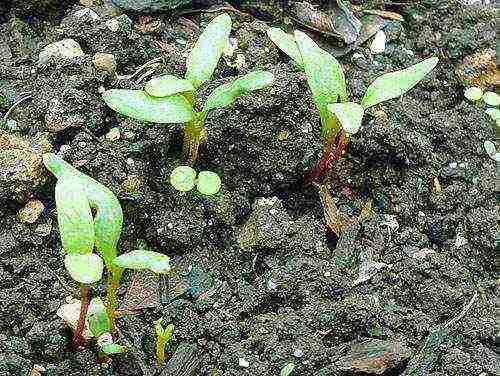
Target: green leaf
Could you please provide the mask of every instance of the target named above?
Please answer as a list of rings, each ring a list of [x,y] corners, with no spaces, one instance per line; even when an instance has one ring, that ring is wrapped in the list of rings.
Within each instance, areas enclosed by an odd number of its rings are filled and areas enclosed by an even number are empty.
[[[350,135],[354,134],[358,131],[362,124],[362,120],[364,115],[364,110],[362,106],[357,103],[351,102],[346,102],[342,103],[334,103],[327,106],[328,110],[334,114],[337,118],[341,124],[346,133]]]
[[[189,166],[177,166],[172,172],[170,176],[170,182],[175,189],[182,192],[187,192],[194,188],[196,180],[196,171]]]
[[[437,64],[439,60],[437,57],[432,57],[405,69],[385,74],[377,78],[368,88],[361,102],[362,106],[366,109],[379,103],[401,96],[412,88],[428,74]]]
[[[55,188],[55,198],[57,210],[58,223],[62,245],[65,251],[70,254],[87,254],[92,252],[94,247],[95,235],[94,224],[91,209],[84,188],[79,179],[68,177],[69,178],[59,179]]]
[[[109,343],[102,346],[101,349],[106,355],[110,355],[119,354],[126,352],[127,348],[118,344],[114,343]]]
[[[203,111],[207,112],[212,109],[224,107],[234,102],[236,98],[251,91],[258,90],[270,85],[274,82],[274,76],[272,73],[264,71],[253,71],[233,81],[233,82],[224,84],[216,88],[207,98]]]
[[[70,180],[75,181],[74,185],[79,185],[85,190],[86,198],[91,207],[97,210],[93,220],[96,247],[105,261],[107,268],[111,270],[112,264],[112,260],[117,256],[117,243],[121,232],[123,220],[123,214],[121,206],[115,195],[106,187],[94,179],[82,173],[58,156],[52,153],[47,153],[43,155],[43,161],[46,167],[57,177],[58,181]]]
[[[295,367],[296,366],[292,363],[288,363],[285,367],[282,368],[280,372],[280,376],[287,376],[291,375]]]
[[[157,252],[141,250],[136,250],[119,256],[113,260],[113,264],[117,267],[125,269],[143,270],[147,269],[160,274],[168,273],[170,270],[170,258],[166,255]]]
[[[155,329],[157,336],[165,339],[165,343],[167,343],[170,338],[171,338],[175,328],[174,324],[170,324],[165,327],[163,327],[162,323],[162,319],[158,319],[160,320],[155,321]]]
[[[283,52],[293,59],[295,63],[298,67],[303,69],[304,63],[300,52],[297,46],[295,39],[293,35],[289,34],[278,28],[271,27],[267,31],[268,36]]]
[[[330,123],[331,116],[327,110],[326,106],[330,103],[341,101],[343,102],[347,100],[347,95],[345,79],[342,67],[338,61],[330,54],[322,49],[308,36],[304,33],[299,31],[295,31],[295,37],[297,45],[302,57],[307,78],[308,84],[311,90],[323,124]]]
[[[72,278],[79,283],[88,284],[95,283],[101,279],[103,271],[103,260],[96,254],[91,253],[87,254],[66,254],[64,263],[67,270]]]
[[[86,319],[89,325],[89,328],[93,336],[98,337],[104,333],[111,331],[111,324],[108,316],[106,310],[106,308],[101,298],[97,297],[92,299],[91,303],[90,303]]]
[[[195,89],[191,82],[185,79],[181,79],[171,75],[165,75],[158,77],[154,78],[147,82],[145,86],[145,92],[150,95],[156,97],[165,97],[173,95],[184,92],[191,92],[195,90]]]
[[[500,106],[500,97],[497,93],[489,91],[488,91],[484,93],[483,99],[486,104],[493,107],[497,107]]]
[[[145,92],[140,90],[111,89],[104,92],[102,95],[105,102],[110,108],[121,114],[144,122],[165,123],[181,123],[190,121],[194,115],[192,108],[183,95],[177,95],[161,98],[152,97]]]
[[[199,38],[192,50],[187,61],[187,69],[185,78],[189,80],[197,88],[204,82],[210,79],[227,44],[228,44],[232,23],[230,16],[226,14],[222,14],[211,21]]]
[[[197,181],[197,189],[201,194],[208,195],[213,195],[219,192],[221,188],[221,180],[219,176],[215,173],[210,171],[203,171],[199,173]]]

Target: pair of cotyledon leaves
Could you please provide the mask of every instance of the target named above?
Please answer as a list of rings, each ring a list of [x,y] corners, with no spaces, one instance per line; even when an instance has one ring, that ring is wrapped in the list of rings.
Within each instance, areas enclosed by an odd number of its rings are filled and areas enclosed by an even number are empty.
[[[269,28],[268,35],[277,46],[294,60],[297,66],[305,71],[308,83],[321,116],[324,123],[333,113],[337,118],[348,135],[356,133],[360,129],[365,109],[385,101],[401,96],[412,88],[434,68],[438,62],[438,57],[432,57],[412,66],[402,70],[385,74],[377,78],[368,88],[360,103],[348,102],[345,78],[340,64],[332,55],[322,49],[305,33],[298,31],[291,35],[278,28]]]
[[[169,258],[165,255],[155,252],[140,250],[117,256],[117,244],[121,231],[123,220],[123,213],[119,202],[112,192],[102,184],[82,173],[53,153],[48,153],[43,156],[44,165],[58,178],[55,190],[55,196],[61,241],[66,254],[64,262],[67,270],[75,281],[86,284],[97,282],[101,279],[105,263],[109,271],[115,268],[130,269],[148,269],[158,273],[167,273],[170,269]],[[92,252],[95,246],[102,257]],[[91,212],[95,208],[95,217]]]
[[[201,35],[188,57],[185,79],[181,79],[171,75],[160,76],[149,81],[143,90],[110,89],[103,93],[103,99],[110,108],[123,115],[142,121],[160,123],[183,123],[194,119],[196,115],[191,105],[182,93],[193,93],[205,82],[210,79],[228,42],[231,29],[231,18],[225,13],[212,20]],[[210,110],[223,107],[232,103],[237,97],[249,92],[263,88],[273,83],[274,77],[273,73],[262,71],[253,71],[229,83],[217,87],[208,97],[202,111],[206,113]]]

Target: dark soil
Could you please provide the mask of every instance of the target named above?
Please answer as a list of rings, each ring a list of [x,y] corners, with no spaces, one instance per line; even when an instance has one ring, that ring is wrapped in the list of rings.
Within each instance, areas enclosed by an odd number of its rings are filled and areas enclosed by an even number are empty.
[[[493,124],[480,105],[469,103],[462,94],[470,76],[486,67],[462,67],[467,57],[495,48],[494,8],[486,6],[465,6],[452,0],[414,2],[397,8],[406,22],[392,21],[386,29],[389,39],[385,53],[372,56],[366,44],[339,58],[346,71],[351,98],[359,99],[369,83],[381,73],[409,66],[432,54],[441,57],[437,69],[402,99],[387,102],[373,109],[330,178],[330,190],[341,211],[356,217],[367,200],[373,200],[372,212],[362,223],[350,226],[337,240],[327,230],[317,189],[303,184],[303,175],[321,156],[320,124],[303,75],[267,40],[264,22],[233,13],[233,34],[239,45],[233,56],[222,59],[213,81],[204,87],[201,102],[212,88],[254,68],[269,69],[278,77],[273,88],[239,99],[233,107],[213,112],[207,123],[208,133],[196,168],[216,171],[222,178],[223,190],[215,199],[193,193],[178,194],[167,181],[181,154],[181,126],[147,125],[120,116],[106,108],[99,94],[100,87],[139,87],[142,83],[125,79],[114,80],[114,74],[96,69],[91,58],[99,51],[115,55],[119,75],[131,74],[143,64],[159,56],[164,60],[155,72],[183,75],[186,55],[199,32],[192,24],[166,13],[154,14],[149,22],[157,25],[143,32],[144,19],[136,15],[117,15],[104,6],[94,6],[97,18],[74,14],[84,7],[70,4],[45,11],[20,6],[18,1],[3,9],[0,27],[0,71],[0,113],[4,114],[23,92],[31,92],[33,98],[18,105],[0,131],[0,149],[3,133],[28,141],[29,155],[39,162],[39,139],[45,140],[70,163],[109,187],[120,199],[126,217],[119,247],[122,252],[134,250],[140,240],[172,257],[174,274],[154,287],[162,292],[155,307],[134,311],[120,319],[122,332],[135,349],[109,363],[99,363],[95,345],[76,352],[69,348],[71,336],[55,312],[77,288],[64,269],[53,194],[55,181],[42,167],[35,176],[0,175],[0,376],[29,375],[34,367],[43,375],[153,375],[160,370],[154,359],[154,320],[162,318],[176,327],[169,354],[190,344],[200,365],[193,375],[277,375],[288,362],[296,365],[293,375],[355,375],[356,345],[369,340],[403,347],[399,358],[384,367],[386,375],[401,375],[432,332],[449,322],[474,298],[472,306],[450,330],[427,369],[420,368],[421,375],[500,375],[500,367],[495,348],[495,162],[484,152],[483,141],[494,139]],[[85,54],[82,58],[37,63],[39,52],[49,43],[66,38],[77,40]],[[39,199],[46,208],[33,224],[20,221],[17,212],[31,199]],[[371,261],[388,264],[368,281],[355,285],[361,261],[368,257]],[[55,133],[45,121],[56,103],[63,104],[58,119],[70,127]],[[186,15],[202,28],[216,13]],[[111,141],[105,135],[118,126],[122,138]],[[115,32],[104,24],[113,17],[119,17]],[[325,47],[336,41],[313,33]],[[483,83],[484,89],[493,89],[493,81]],[[122,298],[132,276],[126,276]],[[104,297],[104,285],[95,288]]]

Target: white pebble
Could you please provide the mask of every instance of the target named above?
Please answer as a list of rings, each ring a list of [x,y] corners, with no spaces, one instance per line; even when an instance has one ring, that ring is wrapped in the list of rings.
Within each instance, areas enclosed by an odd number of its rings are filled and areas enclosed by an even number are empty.
[[[371,44],[370,49],[373,54],[376,54],[384,52],[386,47],[386,35],[383,30],[379,30],[375,35],[375,36]]]

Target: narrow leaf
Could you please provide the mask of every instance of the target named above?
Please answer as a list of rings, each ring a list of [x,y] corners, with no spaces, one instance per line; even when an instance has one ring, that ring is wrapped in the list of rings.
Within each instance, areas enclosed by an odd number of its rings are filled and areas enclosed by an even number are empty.
[[[197,88],[204,82],[210,79],[228,42],[232,24],[230,16],[226,14],[222,14],[211,21],[199,38],[188,57],[187,64],[186,78]]]
[[[98,337],[102,334],[111,331],[111,326],[110,321],[106,311],[106,308],[101,298],[97,297],[92,299],[88,310],[87,317],[86,317],[90,331],[92,332],[93,336]]]
[[[93,249],[95,236],[94,226],[91,209],[83,186],[78,179],[66,178],[58,180],[55,189],[55,198],[57,210],[58,223],[62,245],[65,251],[70,254],[84,254],[91,253]]]
[[[184,92],[190,92],[195,90],[191,82],[185,79],[181,79],[171,75],[166,75],[154,78],[147,82],[145,86],[145,92],[150,95],[156,97],[165,97],[173,95]]]
[[[377,78],[368,88],[361,102],[364,108],[370,107],[382,102],[401,96],[412,88],[428,74],[437,64],[439,60],[437,57],[432,57],[410,67],[402,70],[385,74]]]
[[[327,104],[347,100],[347,96],[345,79],[342,67],[338,61],[330,54],[322,49],[308,36],[304,33],[299,31],[295,31],[295,38],[302,57],[307,78],[308,83],[319,111],[323,124],[327,123],[331,116],[326,109]]]
[[[136,250],[119,256],[113,260],[114,266],[126,269],[144,270],[145,269],[161,274],[166,273],[170,271],[170,258],[163,254],[157,252],[142,250]]]
[[[293,59],[295,63],[298,67],[303,68],[304,64],[301,54],[297,46],[295,39],[293,35],[289,34],[278,28],[271,27],[266,31],[269,37],[277,46],[280,49],[291,58]]]
[[[64,261],[66,269],[74,280],[80,283],[87,284],[95,283],[101,279],[103,271],[103,261],[98,255],[94,253],[88,254],[67,254]]]
[[[104,92],[102,96],[106,104],[115,111],[123,115],[142,121],[160,123],[180,123],[187,122],[193,118],[194,114],[191,106],[182,95],[177,95],[161,98],[152,97],[145,92],[138,90],[112,89]]]
[[[334,114],[340,122],[345,132],[351,135],[357,132],[361,126],[364,113],[364,110],[362,106],[356,103],[352,102],[345,102],[343,103],[334,103],[327,106],[328,110]]]
[[[206,112],[215,108],[221,108],[233,103],[236,98],[251,91],[258,90],[270,85],[274,82],[274,76],[272,73],[263,71],[254,71],[243,76],[230,83],[223,84],[215,89],[209,96],[206,101],[203,112]]]

